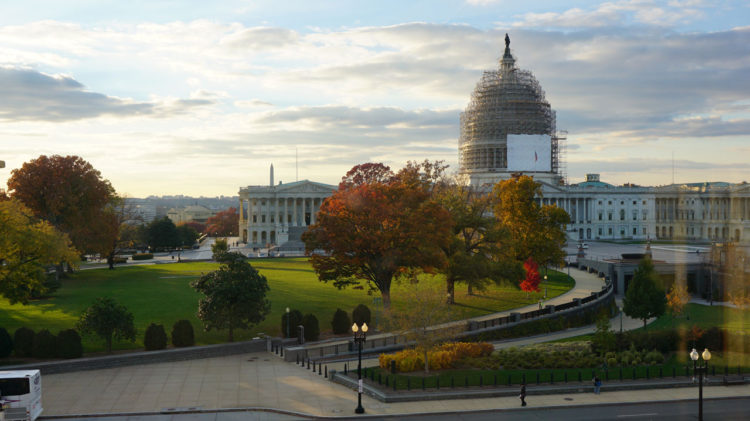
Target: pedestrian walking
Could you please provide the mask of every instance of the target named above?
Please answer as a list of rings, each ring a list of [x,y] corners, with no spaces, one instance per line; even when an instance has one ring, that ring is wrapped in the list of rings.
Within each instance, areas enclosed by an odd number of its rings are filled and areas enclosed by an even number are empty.
[[[594,375],[596,376],[592,379],[594,386],[594,392],[595,394],[599,394],[600,393],[600,389],[602,384],[601,379],[597,376],[599,375]]]
[[[526,394],[526,387],[525,383],[522,383],[521,386],[520,393],[519,397],[521,401],[521,406],[524,407],[527,405],[525,400]]]

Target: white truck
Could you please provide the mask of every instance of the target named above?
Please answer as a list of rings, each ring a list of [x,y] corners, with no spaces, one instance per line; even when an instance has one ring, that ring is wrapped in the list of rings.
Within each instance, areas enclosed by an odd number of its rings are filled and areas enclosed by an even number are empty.
[[[41,375],[39,370],[21,370],[17,371],[0,371],[0,400],[3,410],[0,419],[10,420],[23,420],[34,421],[42,412],[42,392]]]

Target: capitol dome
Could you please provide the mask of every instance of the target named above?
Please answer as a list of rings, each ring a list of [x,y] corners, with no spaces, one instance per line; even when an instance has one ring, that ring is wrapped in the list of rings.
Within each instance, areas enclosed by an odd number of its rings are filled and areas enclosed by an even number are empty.
[[[461,131],[459,141],[459,167],[462,174],[506,172],[514,170],[513,165],[509,166],[508,135],[546,135],[550,146],[543,155],[548,164],[533,172],[543,172],[552,173],[557,171],[557,161],[555,131],[555,113],[545,98],[545,94],[539,83],[531,72],[517,68],[509,47],[510,41],[506,34],[506,48],[498,70],[485,72],[477,85],[465,110],[460,117]],[[526,136],[512,136],[514,141],[525,142]],[[540,159],[540,153],[535,152],[534,159]]]

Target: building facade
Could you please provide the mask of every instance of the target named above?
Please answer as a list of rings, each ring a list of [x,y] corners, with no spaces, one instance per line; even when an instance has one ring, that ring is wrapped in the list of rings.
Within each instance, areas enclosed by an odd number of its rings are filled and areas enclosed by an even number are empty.
[[[273,185],[273,166],[272,166],[269,186],[248,186],[239,189],[239,230],[241,241],[253,247],[281,246],[296,249],[301,248],[300,239],[302,234],[308,226],[316,222],[316,215],[323,201],[336,190],[336,186],[306,180],[285,184]]]
[[[520,175],[529,175],[542,184],[542,195],[538,203],[555,205],[567,211],[572,220],[567,229],[571,240],[669,239],[704,241],[723,241],[750,242],[750,185],[715,182],[670,185],[654,187],[630,185],[617,186],[601,181],[598,174],[588,174],[585,182],[574,184],[565,184],[563,154],[565,137],[556,132],[555,112],[546,100],[540,84],[529,71],[518,69],[510,49],[510,41],[506,34],[505,50],[497,71],[485,71],[473,93],[466,109],[461,115],[461,132],[458,143],[459,171],[475,188],[486,190],[499,181]]]

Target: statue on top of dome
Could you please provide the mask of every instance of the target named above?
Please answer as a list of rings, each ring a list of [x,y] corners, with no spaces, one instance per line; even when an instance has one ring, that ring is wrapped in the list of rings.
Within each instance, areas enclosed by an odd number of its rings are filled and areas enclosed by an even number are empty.
[[[505,42],[506,48],[509,48],[510,43],[510,39],[507,33],[505,35]]]

